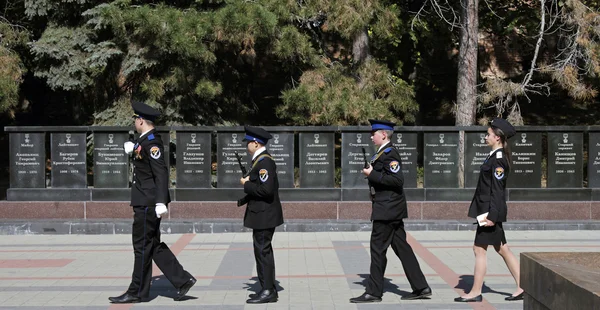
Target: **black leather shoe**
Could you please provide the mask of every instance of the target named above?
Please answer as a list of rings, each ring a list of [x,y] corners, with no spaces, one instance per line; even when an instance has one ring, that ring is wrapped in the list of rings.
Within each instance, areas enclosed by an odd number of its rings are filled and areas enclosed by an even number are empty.
[[[381,302],[381,297],[377,297],[369,294],[365,292],[361,296],[353,298],[350,298],[350,302],[353,303],[360,303],[377,302]]]
[[[407,295],[401,297],[401,300],[409,300],[422,299],[428,297],[432,295],[432,291],[430,287],[426,287],[426,288],[416,291],[412,292],[411,294]]]
[[[188,281],[178,290],[177,295],[174,299],[175,301],[179,301],[183,299],[186,295],[187,293],[196,282],[196,278],[192,278]]]
[[[107,299],[109,299],[111,303],[117,303],[121,304],[128,303],[137,303],[141,302],[141,298],[127,293],[122,294],[122,295],[114,297],[110,297]]]
[[[516,296],[512,296],[512,295],[508,297],[505,298],[506,301],[514,301],[523,300],[524,298],[524,292],[520,293],[520,294]]]
[[[257,294],[257,296],[246,301],[249,304],[259,304],[273,302],[277,302],[278,298],[278,295],[276,291],[271,289],[272,290],[263,290]]]
[[[249,295],[249,298],[253,299],[257,297],[257,295],[258,297],[261,291],[257,292],[259,293],[254,293]],[[276,296],[278,297],[278,292],[274,287],[273,290],[274,291]]]
[[[481,302],[483,298],[482,297],[481,293],[480,295],[476,296],[477,297],[468,298],[458,297],[453,300],[456,302]]]

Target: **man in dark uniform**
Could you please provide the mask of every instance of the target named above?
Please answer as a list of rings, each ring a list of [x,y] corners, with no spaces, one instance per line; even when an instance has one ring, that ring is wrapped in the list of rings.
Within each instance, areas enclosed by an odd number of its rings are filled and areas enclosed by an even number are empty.
[[[161,114],[157,110],[141,102],[132,102],[136,131],[141,134],[135,143],[131,142],[125,142],[125,153],[133,153],[133,163],[134,167],[131,194],[131,203],[134,213],[134,219],[132,231],[132,239],[135,258],[131,284],[125,293],[116,297],[108,297],[112,303],[136,303],[148,298],[152,274],[152,259],[156,264],[168,279],[178,291],[175,300],[181,300],[197,280],[183,268],[166,244],[160,241],[160,228],[161,216],[167,213],[167,205],[170,201],[168,186],[169,172],[164,159],[165,155],[162,139],[156,133],[154,127],[154,120]]]
[[[413,250],[406,240],[403,219],[408,217],[406,199],[403,190],[403,177],[401,167],[401,158],[398,152],[390,142],[395,124],[391,122],[376,120],[369,120],[372,126],[371,137],[375,145],[380,148],[371,160],[371,166],[362,170],[368,179],[372,202],[372,214],[371,218],[373,225],[370,243],[371,260],[370,275],[365,293],[358,297],[349,299],[353,303],[380,302],[383,294],[384,274],[387,263],[386,252],[391,243],[392,248],[401,261],[408,280],[414,292],[401,298],[403,300],[419,299],[431,296],[432,292],[421,270]]]
[[[253,229],[253,242],[258,278],[262,289],[256,294],[251,294],[247,302],[253,304],[273,302],[277,301],[278,295],[275,285],[275,262],[271,243],[276,227],[283,224],[282,206],[279,197],[278,190],[279,186],[275,162],[264,146],[272,136],[262,128],[246,126],[245,130],[246,134],[243,141],[247,141],[247,149],[252,156],[252,165],[248,175],[239,179],[243,186],[246,196],[238,201],[238,206],[247,203],[244,219],[244,226]]]

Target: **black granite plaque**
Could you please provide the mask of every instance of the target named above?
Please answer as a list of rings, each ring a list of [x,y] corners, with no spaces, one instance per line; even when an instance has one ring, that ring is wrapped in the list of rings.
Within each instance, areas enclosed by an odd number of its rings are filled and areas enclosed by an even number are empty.
[[[458,188],[458,142],[459,136],[457,132],[446,132],[442,133],[424,133],[424,188]]]
[[[300,167],[300,187],[305,188],[334,188],[334,175],[335,171],[334,160],[334,133],[323,133],[303,132],[299,134],[300,159],[299,157]]]
[[[511,148],[511,169],[508,178],[507,187],[512,188],[541,188],[542,166],[542,133],[536,132],[519,132],[509,140]]]
[[[10,188],[45,188],[45,133],[10,133]]]
[[[271,133],[273,138],[268,141],[267,146],[268,152],[272,155],[277,167],[277,175],[280,188],[294,188],[294,133]]]
[[[398,151],[401,157],[401,167],[404,179],[404,188],[417,188],[417,174],[418,144],[418,133],[412,133],[400,132],[394,134],[392,142]]]
[[[588,166],[588,187],[593,188],[600,188],[600,132],[589,132],[589,143]]]
[[[583,139],[583,133],[569,132],[560,133],[552,132],[548,134],[548,180],[547,187],[552,188],[577,188],[582,187],[583,175],[582,171]]]
[[[237,188],[242,187],[240,180],[242,173],[235,155],[236,150],[242,158],[242,163],[249,173],[251,167],[247,164],[252,160],[247,150],[246,143],[241,140],[245,137],[244,132],[230,133],[217,133],[217,161],[218,165],[217,170],[217,188]]]
[[[466,188],[473,188],[477,187],[478,180],[481,166],[489,154],[491,149],[487,144],[485,138],[487,133],[483,132],[467,132],[465,135],[465,185]]]
[[[129,183],[128,171],[129,169],[129,156],[124,151],[124,144],[128,139],[128,133],[108,132],[94,132],[94,188],[127,188]]]
[[[177,188],[210,188],[211,184],[211,133],[187,132],[182,132],[178,131],[176,134],[177,140],[177,160],[176,164],[177,174]]]
[[[86,177],[86,133],[52,133],[51,136],[51,184],[53,188],[84,188],[87,186]]]
[[[367,161],[369,161],[373,153],[374,147],[371,140],[369,132],[343,132],[341,135],[342,139],[341,160],[341,184],[342,188],[368,188],[368,182],[362,172],[364,165],[364,159],[362,151],[364,147],[367,157]]]
[[[164,149],[164,157],[166,166],[169,167],[169,175],[170,173],[170,159],[171,155],[170,150],[170,132],[166,131],[163,131],[156,133],[160,136],[163,143]],[[171,185],[171,181],[169,181],[169,185]]]

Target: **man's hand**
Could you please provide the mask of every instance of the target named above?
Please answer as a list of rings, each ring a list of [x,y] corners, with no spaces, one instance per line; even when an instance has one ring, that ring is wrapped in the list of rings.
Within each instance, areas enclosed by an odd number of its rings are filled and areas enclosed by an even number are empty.
[[[484,221],[487,223],[483,226],[494,226],[495,224],[495,223],[487,219],[487,218],[488,217],[484,218]]]
[[[161,218],[163,215],[167,214],[168,211],[166,205],[162,203],[157,203],[155,209],[156,214],[157,218]]]
[[[129,141],[128,141],[124,143],[124,150],[126,154],[131,154],[133,152],[134,144],[133,142]]]
[[[368,168],[364,168],[362,171],[363,174],[368,177],[372,171],[373,169],[372,165],[368,165],[370,166]]]
[[[244,178],[242,178],[241,177],[240,182],[243,186],[245,183],[245,182],[249,181],[249,176],[248,176]]]

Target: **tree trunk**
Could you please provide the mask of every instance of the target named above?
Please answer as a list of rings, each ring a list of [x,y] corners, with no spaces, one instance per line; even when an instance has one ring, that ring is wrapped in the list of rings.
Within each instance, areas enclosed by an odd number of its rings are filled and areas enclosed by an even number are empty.
[[[367,28],[363,28],[363,30],[356,34],[353,42],[353,46],[352,50],[354,63],[356,65],[362,64],[366,60],[370,59],[369,39],[368,35]]]
[[[462,14],[462,21],[460,37],[459,56],[457,86],[457,98],[456,125],[461,126],[475,125],[477,100],[476,96],[477,92],[476,88],[477,80],[478,24],[478,0],[461,0]],[[459,141],[459,181],[460,187],[464,187],[464,132],[461,131]]]

